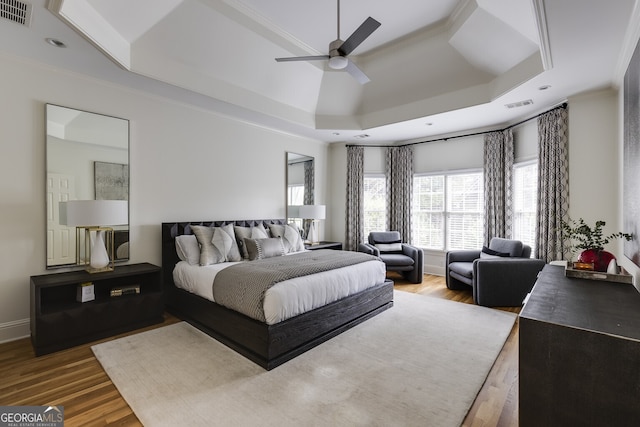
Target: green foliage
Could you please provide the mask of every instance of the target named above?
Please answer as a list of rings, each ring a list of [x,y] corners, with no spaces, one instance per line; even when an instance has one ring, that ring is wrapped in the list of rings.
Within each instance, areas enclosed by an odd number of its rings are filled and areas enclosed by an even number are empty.
[[[562,221],[562,230],[563,240],[568,241],[571,246],[571,250],[589,250],[587,249],[603,250],[605,245],[615,238],[624,238],[628,241],[633,240],[633,235],[621,232],[614,233],[607,236],[603,236],[602,228],[606,225],[605,221],[597,220],[593,228],[586,224],[584,220],[581,218],[577,221],[571,219],[567,222]]]

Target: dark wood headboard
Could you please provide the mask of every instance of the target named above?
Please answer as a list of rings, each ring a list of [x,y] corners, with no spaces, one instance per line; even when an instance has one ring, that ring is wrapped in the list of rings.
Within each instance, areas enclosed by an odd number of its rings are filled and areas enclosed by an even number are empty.
[[[286,224],[286,219],[265,219],[263,220],[234,220],[212,221],[174,222],[162,223],[162,278],[165,291],[169,287],[174,287],[173,278],[173,270],[175,266],[179,261],[175,247],[175,237],[181,235],[186,235],[193,234],[191,230],[190,226],[195,225],[202,225],[212,227],[217,227],[230,224],[247,227],[256,226],[262,224],[268,231],[268,225],[273,224]]]

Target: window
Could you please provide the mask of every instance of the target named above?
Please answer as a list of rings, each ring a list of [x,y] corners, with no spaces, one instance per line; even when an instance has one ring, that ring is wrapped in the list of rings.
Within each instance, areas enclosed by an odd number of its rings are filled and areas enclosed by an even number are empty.
[[[424,248],[444,250],[455,249],[476,249],[482,246],[483,240],[483,179],[482,172],[473,172],[438,175],[423,175],[414,177],[413,212],[413,238],[412,243]]]
[[[412,224],[413,237],[412,243],[420,247],[443,249],[445,232],[444,228],[445,210],[444,175],[436,176],[418,176],[414,177],[413,205],[412,208],[413,213]]]
[[[528,245],[534,250],[535,240],[537,193],[537,186],[538,170],[537,161],[515,164],[514,167],[514,221],[513,238],[519,240]]]
[[[298,185],[288,185],[288,195],[287,199],[290,205],[304,205],[304,184]]]
[[[386,180],[384,176],[374,175],[364,176],[364,199],[363,203],[364,213],[364,232],[365,240],[371,231],[386,231]]]
[[[483,234],[484,194],[482,173],[466,173],[468,174],[447,175],[447,220],[446,224],[447,234],[447,242],[446,249],[476,249],[482,247],[484,238]]]

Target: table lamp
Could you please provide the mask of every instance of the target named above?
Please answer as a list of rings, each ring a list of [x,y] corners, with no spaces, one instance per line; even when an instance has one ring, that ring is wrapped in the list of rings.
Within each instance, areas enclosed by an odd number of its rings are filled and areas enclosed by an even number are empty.
[[[299,215],[301,218],[311,220],[308,236],[308,240],[314,245],[319,243],[319,226],[316,226],[316,222],[319,220],[325,219],[326,213],[326,205],[300,205],[299,208]]]
[[[123,200],[74,200],[60,203],[60,224],[68,226],[76,227],[76,260],[78,265],[85,265],[85,269],[91,273],[114,270],[114,229],[107,226],[128,224],[128,202]],[[84,233],[84,253],[81,257],[81,237]],[[111,250],[111,254],[108,253],[106,243]]]

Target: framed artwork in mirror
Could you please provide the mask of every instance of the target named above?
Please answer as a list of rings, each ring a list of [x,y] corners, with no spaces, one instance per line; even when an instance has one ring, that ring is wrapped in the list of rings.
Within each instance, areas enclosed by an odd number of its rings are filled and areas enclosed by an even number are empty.
[[[129,169],[127,164],[112,163],[96,161],[94,164],[94,178],[95,200],[128,200],[129,180]]]

